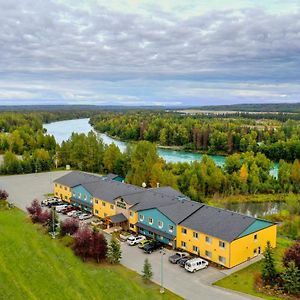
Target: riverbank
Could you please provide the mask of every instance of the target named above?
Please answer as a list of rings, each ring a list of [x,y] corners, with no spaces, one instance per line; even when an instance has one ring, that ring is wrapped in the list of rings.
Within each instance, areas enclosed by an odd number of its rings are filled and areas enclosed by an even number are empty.
[[[272,202],[285,202],[291,199],[299,199],[300,195],[292,193],[288,193],[284,194],[280,193],[275,193],[277,194],[261,194],[233,195],[223,197],[205,198],[205,200],[204,201],[210,205],[212,205],[220,207],[224,206],[224,204],[233,203],[246,203],[244,202],[251,203]]]

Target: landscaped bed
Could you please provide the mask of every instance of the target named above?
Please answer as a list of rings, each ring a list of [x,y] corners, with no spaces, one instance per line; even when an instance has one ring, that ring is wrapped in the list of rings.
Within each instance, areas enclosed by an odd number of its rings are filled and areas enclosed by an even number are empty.
[[[26,216],[26,214],[16,209],[10,210],[0,210],[0,284],[1,298],[6,299],[105,299],[154,299],[181,299],[167,290],[164,295],[159,294],[159,287],[154,284],[145,284],[138,274],[120,265],[114,266],[106,264],[86,263],[74,255],[71,249],[66,247],[63,242],[56,240],[45,234],[39,225],[33,225]]]

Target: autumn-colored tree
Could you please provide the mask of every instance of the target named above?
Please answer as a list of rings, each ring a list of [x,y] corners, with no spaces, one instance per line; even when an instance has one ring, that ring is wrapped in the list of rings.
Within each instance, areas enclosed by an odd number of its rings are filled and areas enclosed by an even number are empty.
[[[243,164],[240,170],[240,177],[242,181],[242,182],[246,183],[248,179],[249,174],[248,173],[248,169],[246,164]]]
[[[91,230],[87,227],[82,227],[84,228],[79,229],[76,234],[73,248],[76,255],[80,256],[83,260],[84,261],[91,256],[92,252],[93,240],[93,238]]]
[[[92,238],[93,241],[92,246],[92,256],[98,263],[102,260],[106,258],[107,252],[107,242],[103,234],[96,231],[93,231]]]
[[[72,235],[76,233],[78,231],[79,227],[79,221],[75,219],[67,218],[69,219],[65,219],[62,223],[61,221],[60,230],[60,234],[63,236],[68,235],[66,234]]]
[[[285,251],[283,258],[283,263],[285,267],[287,267],[289,263],[289,262],[293,261],[294,262],[296,267],[300,270],[300,242],[296,242]]]

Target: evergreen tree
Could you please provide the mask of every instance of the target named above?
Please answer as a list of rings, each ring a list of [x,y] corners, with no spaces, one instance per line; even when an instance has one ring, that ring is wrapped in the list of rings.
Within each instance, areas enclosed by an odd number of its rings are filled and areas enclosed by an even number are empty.
[[[108,261],[112,264],[116,264],[120,262],[122,255],[121,249],[121,245],[120,244],[116,238],[112,238],[110,243],[108,247],[107,253],[107,257]]]
[[[144,262],[144,264],[142,272],[143,279],[147,282],[151,280],[153,276],[152,267],[147,258],[146,258]]]
[[[290,261],[285,269],[285,270],[281,276],[281,277],[283,281],[283,286],[288,293],[292,294],[296,294],[300,292],[300,270],[298,269],[293,261]]]
[[[275,282],[276,277],[277,279],[277,273],[275,267],[274,256],[271,246],[270,241],[268,241],[267,244],[264,254],[263,264],[262,275],[263,280],[265,284],[273,285]]]

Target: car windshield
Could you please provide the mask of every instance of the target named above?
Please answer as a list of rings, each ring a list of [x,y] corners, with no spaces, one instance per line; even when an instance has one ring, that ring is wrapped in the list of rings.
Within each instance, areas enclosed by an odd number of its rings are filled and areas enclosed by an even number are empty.
[[[129,237],[128,240],[130,241],[132,241],[136,238],[132,237]]]
[[[187,266],[190,267],[191,267],[191,264],[190,263],[186,263]]]

